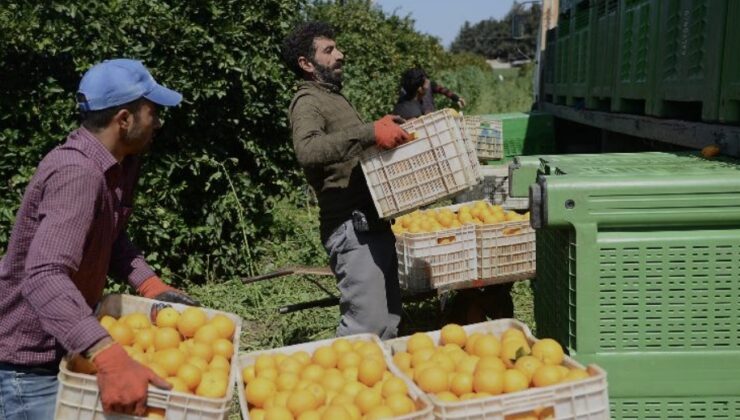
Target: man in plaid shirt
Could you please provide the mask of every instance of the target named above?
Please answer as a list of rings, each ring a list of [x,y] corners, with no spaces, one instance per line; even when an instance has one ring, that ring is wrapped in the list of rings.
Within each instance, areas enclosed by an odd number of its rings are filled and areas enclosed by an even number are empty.
[[[102,297],[107,275],[126,281],[145,297],[193,305],[198,303],[183,293],[166,285],[159,279],[127,237],[126,226],[131,213],[140,164],[139,155],[147,150],[160,123],[157,106],[176,106],[183,99],[180,94],[158,84],[140,62],[126,59],[104,61],[88,70],[81,80],[77,96],[82,119],[81,127],[70,133],[65,143],[52,150],[39,165],[25,192],[8,245],[7,253],[0,262],[0,419],[46,419],[53,418],[56,400],[58,363],[65,354],[81,354],[91,359],[97,370],[97,379],[104,410],[145,415],[148,383],[167,389],[171,386],[148,368],[131,359],[121,345],[115,343],[93,314],[92,309]]]

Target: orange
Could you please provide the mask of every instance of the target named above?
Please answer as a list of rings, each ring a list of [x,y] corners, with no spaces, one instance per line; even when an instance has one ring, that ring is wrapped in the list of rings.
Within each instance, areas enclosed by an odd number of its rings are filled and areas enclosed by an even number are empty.
[[[294,420],[294,418],[290,411],[285,407],[279,406],[275,406],[265,410],[265,416],[264,420]]]
[[[386,398],[396,394],[405,395],[408,393],[408,387],[404,381],[400,377],[392,376],[383,382],[381,390],[381,395]]]
[[[324,368],[316,364],[310,364],[304,368],[300,375],[301,379],[305,379],[313,382],[317,382],[323,377],[324,373]]]
[[[154,356],[154,362],[165,370],[169,376],[173,376],[177,374],[178,369],[186,362],[186,354],[178,349],[170,348],[156,352]]]
[[[713,145],[704,146],[706,147],[702,148],[701,153],[702,157],[707,158],[711,158],[716,156],[720,154],[721,150],[719,146],[715,144],[711,144]]]
[[[326,393],[322,386],[316,383],[310,383],[306,388],[306,390],[311,391],[316,399],[316,403],[318,407],[326,403],[327,398]]]
[[[392,411],[395,416],[399,416],[407,414],[415,411],[416,407],[414,401],[405,394],[394,394],[387,397],[385,403]]]
[[[475,371],[480,359],[478,356],[470,355],[465,355],[456,366],[456,372],[463,372],[468,373],[472,375]]]
[[[358,380],[362,383],[368,386],[372,386],[381,380],[386,369],[385,363],[381,360],[375,358],[371,358],[363,361],[358,368]]]
[[[208,370],[208,362],[201,358],[196,356],[192,356],[187,359],[186,363],[190,364],[200,369],[202,372]],[[248,379],[254,378],[255,375],[253,365],[251,368],[251,375]],[[248,378],[245,376],[245,381]],[[244,370],[249,369],[248,367]]]
[[[412,354],[419,350],[423,348],[433,348],[434,344],[433,340],[426,334],[421,332],[417,332],[410,337],[407,342],[407,351]]]
[[[216,339],[220,338],[219,331],[215,326],[210,324],[206,324],[199,328],[198,328],[193,337],[195,341],[201,343],[210,345],[216,341]]]
[[[453,393],[449,391],[444,391],[434,395],[434,397],[442,401],[443,402],[453,402],[458,401],[458,397]]]
[[[344,370],[350,367],[358,367],[362,361],[362,357],[357,353],[353,351],[349,351],[351,352],[346,352],[341,354],[338,361],[337,366],[340,370]]]
[[[282,373],[290,373],[299,374],[303,368],[300,362],[294,358],[290,357],[283,360],[278,366],[278,371]]]
[[[473,388],[477,393],[484,392],[488,393],[492,395],[497,395],[502,393],[504,388],[504,372],[493,369],[483,369],[481,370],[477,370],[473,378]]]
[[[135,331],[134,336],[134,343],[139,345],[143,349],[145,350],[150,347],[154,345],[155,331],[149,327],[144,329],[140,329]]]
[[[340,371],[336,370],[335,373],[327,372],[321,380],[320,382],[324,387],[327,391],[331,391],[340,392],[345,384],[345,378]]]
[[[357,366],[353,366],[347,368],[342,371],[342,373],[345,379],[349,381],[358,381],[358,368]]]
[[[399,352],[395,354],[394,353],[393,358],[394,364],[401,369],[410,368],[411,364],[412,356],[407,352]]]
[[[336,395],[331,398],[330,403],[332,405],[336,405],[353,404],[353,400],[354,400],[353,396],[348,395],[348,394],[341,393]]]
[[[327,407],[323,413],[321,417],[324,420],[346,420],[350,418],[350,414],[344,406],[334,405],[330,405],[332,406]]]
[[[544,365],[537,369],[533,376],[532,381],[533,385],[537,387],[542,387],[552,385],[559,383],[562,379],[561,372],[558,366],[548,365]]]
[[[287,407],[294,416],[298,416],[304,412],[317,408],[318,404],[317,403],[316,398],[312,392],[308,390],[297,390],[290,394],[287,401]]]
[[[70,371],[86,374],[97,374],[97,369],[93,363],[89,360],[79,355],[74,355],[68,362],[67,366]]]
[[[242,377],[244,381],[245,384],[248,383],[255,378],[256,378],[256,373],[254,365],[249,365],[251,366],[247,366],[242,369]],[[207,369],[207,364],[201,369],[203,370]]]
[[[277,368],[274,358],[270,355],[266,354],[262,354],[257,356],[255,360],[255,370],[258,374],[261,370],[268,369],[273,369]]]
[[[333,368],[337,365],[337,355],[334,349],[330,346],[322,346],[317,349],[314,353],[312,357],[312,362],[317,364],[321,366],[326,369]]]
[[[148,317],[142,313],[138,312],[134,312],[126,316],[125,322],[128,326],[134,330],[142,329],[151,327],[151,323]]]
[[[532,347],[532,355],[541,360],[545,365],[557,365],[561,364],[564,358],[564,351],[558,342],[549,338],[538,340]]]
[[[367,414],[371,410],[377,406],[382,405],[382,396],[378,393],[373,390],[369,389],[364,389],[358,393],[355,397],[354,401],[355,405],[359,408],[362,414]]]
[[[375,344],[371,342],[365,342],[356,352],[365,358],[374,357],[382,359],[384,358],[383,352],[380,347]]]
[[[529,344],[516,338],[511,338],[502,342],[500,357],[509,368],[511,368],[518,357],[529,355],[531,351]]]
[[[271,368],[269,369],[265,369],[257,373],[257,377],[267,379],[274,382],[278,378],[279,374],[280,373],[276,370],[278,369]],[[210,369],[210,364],[209,367]]]
[[[504,392],[507,393],[515,392],[523,390],[528,389],[530,381],[526,374],[516,369],[509,369],[504,372]]]
[[[424,392],[431,393],[437,393],[448,390],[448,374],[444,369],[432,366],[422,371],[418,378],[417,382],[419,386]]]
[[[419,366],[423,363],[430,360],[434,356],[436,352],[435,348],[431,347],[423,348],[418,350],[411,355],[411,367],[415,367],[415,368]]]
[[[588,378],[590,377],[589,373],[584,369],[576,368],[572,368],[574,369],[570,369],[568,373],[563,380],[564,381],[576,381]]]
[[[181,340],[180,336],[177,330],[168,326],[163,328],[159,328],[154,334],[154,346],[156,350],[162,350],[166,349],[177,348],[180,346]]]
[[[279,391],[290,391],[294,389],[300,380],[299,376],[295,373],[290,372],[286,372],[280,374],[275,381],[276,386]]]
[[[265,416],[265,410],[264,410],[260,408],[254,408],[250,410],[249,411],[249,416],[250,420],[264,420]]]
[[[335,351],[336,354],[346,353],[344,352],[352,351],[352,346],[350,342],[346,339],[342,338],[337,338],[339,339],[334,340],[331,345],[332,349]]]
[[[478,339],[484,335],[483,333],[476,332],[471,334],[467,337],[466,344],[463,349],[469,354],[475,354],[473,350],[474,350],[474,346]]]
[[[304,366],[308,365],[311,361],[311,357],[307,352],[303,351],[299,351],[297,352],[292,354],[290,357],[297,361],[303,366]]]
[[[350,382],[346,383],[342,391],[342,393],[353,397],[357,395],[358,393],[366,388],[364,385],[358,382]]]
[[[543,365],[541,361],[533,356],[529,355],[527,356],[523,356],[516,360],[514,367],[524,373],[530,381],[539,367]]]
[[[195,342],[189,347],[188,352],[191,356],[199,357],[207,362],[211,361],[214,353],[211,346],[203,343]]]
[[[522,340],[522,341],[527,342],[526,337],[523,331],[515,328],[508,328],[501,336],[501,342],[506,341],[509,339],[516,338]]]
[[[304,412],[295,419],[297,420],[321,420],[321,414],[316,410],[310,410]],[[252,420],[251,418],[250,416],[250,420]]]
[[[473,353],[479,357],[490,356],[494,356],[498,357],[500,353],[501,347],[501,343],[494,335],[486,334],[477,339],[474,344]]]
[[[443,352],[438,352],[429,360],[432,364],[443,369],[449,373],[455,371],[455,364],[450,356]]]
[[[450,391],[457,396],[460,396],[466,393],[473,392],[473,375],[466,373],[462,373],[458,372],[453,374],[450,381],[449,386]]]
[[[505,363],[499,358],[494,356],[485,356],[480,358],[476,366],[476,371],[486,369],[492,369],[501,371],[505,371],[506,369]]]
[[[467,338],[467,334],[465,330],[459,325],[455,324],[447,324],[441,329],[440,334],[440,344],[445,345],[450,343],[455,344],[461,347],[465,345]]]
[[[123,346],[130,346],[134,341],[134,335],[133,330],[126,324],[121,322],[117,322],[110,326],[109,334],[113,339],[115,341]]]
[[[171,307],[166,307],[158,312],[155,320],[155,324],[159,327],[168,327],[175,328],[180,315],[178,311]]]
[[[387,406],[383,405],[379,405],[370,410],[363,419],[369,420],[388,419],[395,417],[395,415],[391,408]]]
[[[222,356],[218,355],[214,355],[209,365],[209,369],[213,370],[218,369],[224,370],[228,372],[230,369],[230,364],[228,360]]]
[[[221,355],[229,361],[233,355],[234,351],[234,345],[230,340],[222,338],[218,338],[213,342],[212,347],[214,355]]]
[[[231,319],[226,316],[222,314],[217,314],[208,321],[208,324],[213,325],[218,331],[220,338],[231,339],[234,333],[236,328],[236,324]]]
[[[190,364],[185,364],[181,365],[177,371],[176,376],[182,380],[186,386],[190,389],[195,389],[201,381],[202,375],[200,368]]]
[[[162,408],[151,407],[147,407],[146,411],[146,415],[145,413],[147,419],[156,419],[161,420],[165,419],[166,414],[166,410]]]
[[[245,396],[248,402],[254,406],[259,408],[263,407],[266,400],[277,392],[276,386],[269,380],[257,377],[247,385],[245,389]]]
[[[177,321],[177,329],[184,337],[188,338],[193,337],[198,329],[206,323],[206,314],[202,309],[193,307],[187,307],[180,315]]]
[[[146,365],[159,377],[164,379],[168,378],[169,375],[167,371],[160,365],[156,363],[152,362]]]
[[[172,385],[172,390],[179,392],[187,393],[191,393],[191,391],[187,384],[180,378],[176,376],[173,376],[166,378],[166,381]]]
[[[352,403],[342,405],[345,409],[350,415],[349,419],[354,420],[359,420],[362,418],[362,414],[360,410],[356,405]]]
[[[116,319],[109,315],[105,315],[101,317],[99,321],[102,327],[108,331],[112,325],[116,323]]]
[[[562,365],[557,365],[556,367],[558,368],[560,373],[561,379],[564,379],[570,373],[570,369]]]

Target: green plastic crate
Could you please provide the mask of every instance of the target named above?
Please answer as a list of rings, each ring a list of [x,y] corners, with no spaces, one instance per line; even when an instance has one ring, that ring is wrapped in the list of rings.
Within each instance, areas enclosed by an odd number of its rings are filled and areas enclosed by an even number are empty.
[[[720,101],[719,118],[721,122],[732,123],[736,124],[740,123],[740,26],[737,24],[740,20],[740,2],[734,1],[729,1],[728,7],[725,42],[723,58],[723,68]]]
[[[657,45],[658,16],[659,0],[619,0],[618,14],[619,18],[618,32],[615,98],[611,105],[613,111],[642,114],[651,109],[654,84],[655,54],[655,49]]]
[[[541,226],[537,231],[537,279],[534,283],[535,313],[538,335],[556,338],[582,363],[597,363],[607,370],[614,418],[737,418],[740,383],[740,178],[740,169],[732,162],[705,161],[692,156],[669,156],[651,153],[631,158],[624,156],[586,156],[579,166],[574,156],[540,165],[542,174],[533,190],[533,224]],[[639,160],[664,163],[645,170],[643,166],[632,166]],[[610,159],[614,166],[603,164]]]
[[[609,110],[614,92],[617,51],[618,29],[618,0],[596,0],[591,9],[592,62],[590,68],[591,74],[589,84],[589,89],[586,101],[586,108]],[[601,105],[605,101],[606,105]]]
[[[570,69],[572,57],[571,45],[572,20],[572,16],[569,10],[565,12],[561,11],[559,15],[557,30],[555,54],[556,58],[555,63],[554,85],[555,97],[554,103],[559,104],[565,104],[570,85]]]
[[[482,114],[481,119],[485,121],[496,121],[501,126],[501,130],[495,130],[493,135],[501,135],[504,148],[504,160],[511,160],[514,156],[550,153],[554,152],[555,145],[553,116],[547,113],[534,111],[529,113]]]
[[[591,37],[591,8],[588,2],[581,2],[573,7],[572,14],[571,53],[570,62],[570,71],[569,82],[566,93],[566,105],[575,105],[578,100],[584,100],[588,93],[591,73],[590,68],[592,64]]]
[[[545,102],[553,103],[555,98],[555,92],[557,57],[556,51],[557,39],[557,27],[547,30],[546,35],[546,44],[544,62],[543,88],[545,96]]]
[[[700,118],[705,121],[716,121],[718,117],[723,46],[727,19],[727,0],[667,0],[660,2],[656,64],[655,93],[652,109],[647,110],[649,114],[664,117],[689,118]],[[732,22],[731,26],[736,26],[738,22]]]

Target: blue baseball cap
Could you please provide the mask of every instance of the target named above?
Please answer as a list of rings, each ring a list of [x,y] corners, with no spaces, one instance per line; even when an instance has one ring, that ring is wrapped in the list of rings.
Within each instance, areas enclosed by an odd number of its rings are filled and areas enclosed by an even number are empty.
[[[157,83],[149,72],[140,61],[129,59],[110,59],[95,65],[84,74],[79,86],[77,98],[79,110],[84,112],[100,110],[125,104],[143,97],[159,105],[166,106],[174,106],[180,103],[182,99],[182,95]]]

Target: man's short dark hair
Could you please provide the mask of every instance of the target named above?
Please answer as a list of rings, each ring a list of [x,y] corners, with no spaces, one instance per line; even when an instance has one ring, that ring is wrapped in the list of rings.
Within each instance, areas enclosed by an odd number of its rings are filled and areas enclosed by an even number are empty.
[[[87,129],[93,132],[97,132],[107,127],[115,115],[121,110],[125,109],[135,115],[144,103],[144,98],[140,98],[133,101],[121,105],[94,111],[80,112],[81,124]]]
[[[298,64],[298,59],[302,56],[312,60],[315,55],[314,39],[321,37],[331,39],[335,39],[335,32],[333,28],[330,24],[319,21],[310,21],[299,25],[283,40],[282,49],[282,56],[285,63],[298,77],[302,77],[303,71]]]
[[[422,68],[416,67],[406,70],[403,74],[401,80],[401,87],[405,93],[404,94],[405,99],[410,99],[416,96],[418,88],[424,85],[424,83],[427,78],[425,71]]]

